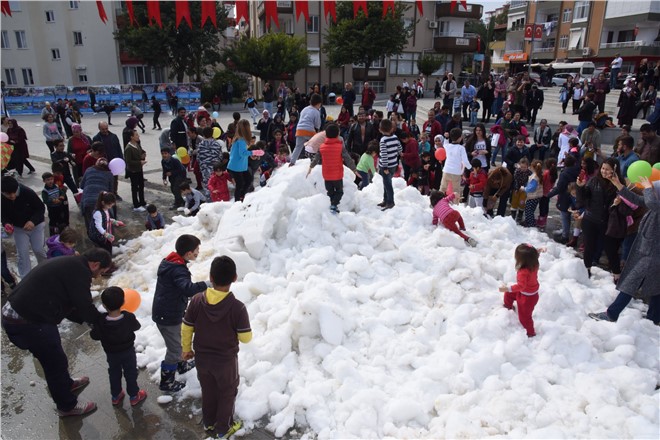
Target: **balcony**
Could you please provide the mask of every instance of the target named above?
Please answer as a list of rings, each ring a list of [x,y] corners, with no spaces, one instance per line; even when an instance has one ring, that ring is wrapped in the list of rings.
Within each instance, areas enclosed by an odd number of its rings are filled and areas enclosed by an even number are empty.
[[[555,49],[555,47],[553,46],[551,47],[542,47],[536,48],[536,46],[533,50],[533,53],[545,54],[546,53],[554,53]]]
[[[453,14],[451,11],[451,3],[441,2],[443,3],[436,3],[436,18],[447,17],[477,19],[481,19],[483,12],[483,5],[467,4],[467,8],[465,8],[457,1]]]
[[[637,41],[632,41],[609,43],[601,43],[599,47],[598,56],[601,57],[614,57],[618,52],[622,57],[631,56],[660,56],[660,42],[654,41],[647,41],[639,40]]]
[[[448,35],[438,34],[440,35],[434,37],[434,41],[433,46],[435,51],[441,53],[456,53],[475,52],[477,49],[477,38],[476,34]],[[482,44],[486,44],[483,41]]]
[[[283,13],[287,14],[291,14],[294,12],[293,5],[293,1],[277,1],[277,10],[278,14]],[[257,7],[257,13],[260,19],[265,15],[265,10],[264,1],[260,1]]]

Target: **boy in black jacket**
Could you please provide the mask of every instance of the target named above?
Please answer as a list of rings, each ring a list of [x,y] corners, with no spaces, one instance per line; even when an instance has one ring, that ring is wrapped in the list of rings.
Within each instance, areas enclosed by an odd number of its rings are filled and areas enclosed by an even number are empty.
[[[200,292],[205,291],[211,284],[207,282],[192,283],[191,274],[187,267],[188,262],[196,259],[199,252],[200,240],[192,235],[184,234],[177,239],[175,246],[176,252],[172,252],[160,263],[157,274],[157,280],[152,309],[152,317],[165,341],[167,349],[165,357],[161,364],[161,373],[160,390],[170,392],[175,392],[182,389],[184,384],[175,380],[177,370],[181,375],[195,366],[194,362],[183,361],[181,341],[181,325],[189,298]]]
[[[185,181],[187,174],[185,167],[179,160],[173,158],[171,150],[167,147],[163,147],[161,150],[162,161],[161,159],[163,184],[167,186],[169,182],[171,191],[174,197],[174,203],[169,209],[176,209],[185,205],[185,203],[181,195],[180,185]]]
[[[135,340],[135,331],[140,330],[140,325],[133,313],[121,310],[124,300],[124,293],[121,288],[113,286],[107,288],[101,293],[101,300],[107,313],[102,314],[94,324],[90,334],[91,338],[100,341],[107,356],[112,402],[115,406],[120,404],[125,396],[125,393],[121,386],[122,369],[126,383],[131,405],[135,406],[147,397],[146,391],[140,389],[137,383],[138,373],[137,369],[136,356],[133,345]]]

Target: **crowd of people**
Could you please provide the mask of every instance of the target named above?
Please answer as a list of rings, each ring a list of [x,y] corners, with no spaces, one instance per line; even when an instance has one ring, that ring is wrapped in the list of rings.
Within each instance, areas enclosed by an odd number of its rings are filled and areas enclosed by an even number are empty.
[[[244,103],[253,121],[234,111],[231,123],[222,128],[210,103],[191,112],[182,106],[159,138],[163,184],[172,192],[172,209],[189,216],[197,215],[203,203],[228,202],[240,202],[284,166],[294,166],[302,158],[310,158],[310,170],[320,164],[332,214],[340,213],[345,165],[354,173],[354,182],[361,191],[379,174],[383,184],[383,200],[377,205],[384,211],[396,207],[392,179],[400,177],[430,199],[435,224],[441,224],[475,247],[478,241],[465,233],[466,227],[456,205],[462,203],[481,210],[487,218],[510,215],[521,226],[545,228],[553,197],[562,221],[556,240],[580,250],[589,275],[603,252],[620,294],[606,312],[591,314],[594,319],[614,321],[639,289],[649,302],[648,319],[660,323],[660,289],[649,275],[660,268],[653,246],[660,233],[660,183],[641,178],[637,188],[626,180],[628,167],[638,160],[660,163],[660,138],[657,134],[658,99],[649,121],[641,126],[638,142],[631,136],[629,124],[623,124],[612,155],[602,152],[599,122],[610,86],[600,77],[583,87],[569,80],[559,93],[563,110],[567,107],[564,95],[572,98],[578,126],[562,120],[554,130],[543,116],[544,92],[527,74],[492,76],[477,88],[467,80],[459,86],[450,71],[434,86],[435,103],[418,125],[417,101],[423,78],[397,86],[382,111],[374,108],[376,94],[366,81],[358,94],[350,82],[345,83],[337,116],[329,115],[320,85],[314,84],[307,95],[285,85],[264,87],[261,117],[258,110],[260,104],[250,92]],[[13,344],[31,351],[42,364],[57,365],[45,375],[61,416],[91,412],[96,405],[77,401],[70,391],[83,387],[89,378],[70,379],[61,350],[47,354],[42,341],[35,341],[35,334],[46,330],[49,340],[56,338],[57,324],[65,318],[96,324],[93,336],[104,342],[104,349],[121,354],[110,356],[112,404],[119,404],[124,396],[120,381],[123,364],[132,405],[147,397],[134,380],[134,356],[131,336],[140,324],[119,309],[124,297],[111,287],[101,296],[108,313],[91,312],[90,275],[110,274],[115,268],[111,260],[116,228],[126,226],[117,216],[119,175],[130,180],[133,212],[143,214],[146,229],[163,229],[166,221],[158,207],[145,201],[143,172],[147,159],[140,137],[145,128],[138,110],[126,119],[120,140],[105,121],[98,122],[98,134],[86,135],[72,105],[64,124],[48,104],[42,113],[44,140],[51,154],[51,171],[43,174],[42,196],[20,182],[24,165],[32,172],[25,135],[16,120],[3,118],[2,124],[13,150],[10,161],[2,167],[2,226],[15,240],[20,284],[9,270],[3,248],[2,279],[14,291],[3,314],[3,325]],[[200,241],[187,236],[161,264],[152,315],[169,349],[161,365],[161,390],[175,392],[183,386],[174,376],[193,368],[192,331],[197,332],[198,309],[226,300],[239,319],[239,327],[222,329],[234,338],[233,356],[238,340],[249,342],[249,322],[240,303],[226,294],[236,277],[233,262],[213,262],[209,283],[191,283],[186,264],[197,257]],[[516,250],[516,264],[525,281],[502,289],[505,308],[518,301],[520,321],[530,337],[535,335],[531,314],[538,299],[538,250],[529,247]],[[64,257],[82,273],[77,284],[60,293],[68,308],[77,303],[87,315],[73,317],[67,310],[42,312],[29,305],[39,278],[60,270],[63,263],[41,262]],[[204,360],[196,364],[203,389],[203,415],[210,432],[223,417],[222,433],[236,428],[228,406],[238,382],[223,386],[212,399],[204,393],[218,378]],[[96,248],[79,255],[74,249],[81,235],[69,226],[70,192],[83,214],[87,235]],[[103,340],[119,318],[129,327],[119,348]],[[194,299],[182,320],[187,299],[202,291],[205,298]],[[48,252],[44,249],[46,210],[49,223]],[[30,247],[40,265],[31,271]],[[199,323],[200,332],[213,331],[211,323]],[[200,333],[194,344],[213,344]],[[655,85],[648,83],[644,89],[646,99]],[[236,368],[228,365],[226,374],[233,376]]]

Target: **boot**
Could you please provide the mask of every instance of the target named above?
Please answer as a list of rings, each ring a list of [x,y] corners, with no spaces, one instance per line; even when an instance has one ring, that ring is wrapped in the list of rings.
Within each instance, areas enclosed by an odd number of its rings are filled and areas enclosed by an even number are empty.
[[[575,248],[577,246],[578,236],[572,236],[568,242],[566,244],[567,247],[571,247]]]
[[[170,392],[178,392],[186,385],[183,383],[175,380],[175,376],[177,368],[177,364],[165,364],[163,361],[161,364],[161,379],[159,387],[161,391]]]
[[[178,362],[177,367],[177,371],[179,374],[183,374],[193,369],[196,365],[194,360],[190,360],[192,361],[182,361]]]
[[[523,210],[519,210],[517,213],[517,216],[516,221],[518,224],[522,224],[524,219],[524,212]]]
[[[547,217],[545,216],[539,216],[539,218],[537,220],[536,224],[539,229],[544,230],[547,222]]]
[[[511,210],[511,216],[514,220],[515,221],[516,221],[518,210],[512,209]]]

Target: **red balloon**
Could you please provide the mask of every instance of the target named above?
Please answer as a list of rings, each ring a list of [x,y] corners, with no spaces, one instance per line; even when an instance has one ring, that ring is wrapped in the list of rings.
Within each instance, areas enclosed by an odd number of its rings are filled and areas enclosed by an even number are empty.
[[[343,98],[340,96],[336,98],[336,100],[337,104],[342,105],[343,103]]]
[[[140,305],[141,301],[140,294],[136,291],[132,289],[123,289],[125,298],[124,303],[120,309],[133,313],[137,310]]]
[[[443,148],[438,148],[435,152],[435,158],[439,161],[441,162],[445,160],[447,156],[446,150]]]

